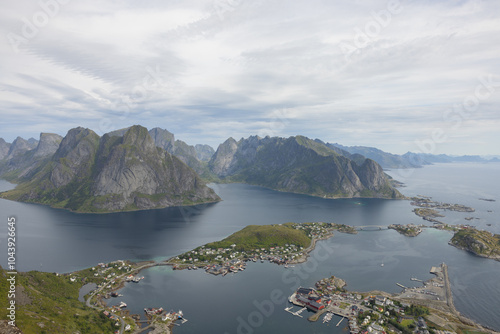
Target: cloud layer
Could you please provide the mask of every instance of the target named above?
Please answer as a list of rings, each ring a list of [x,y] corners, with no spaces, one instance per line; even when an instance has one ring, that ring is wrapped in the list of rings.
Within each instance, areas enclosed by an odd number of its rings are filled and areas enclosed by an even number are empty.
[[[497,154],[500,146],[500,3],[496,1],[369,1],[268,1],[224,0],[196,1],[150,1],[145,4],[134,1],[96,1],[42,0],[38,2],[24,0],[0,4],[0,57],[0,136],[11,142],[18,135],[35,137],[43,130],[64,135],[68,129],[79,125],[91,128],[100,133],[134,124],[167,128],[188,143],[208,143],[215,146],[230,136],[237,138],[254,134],[286,136],[300,134],[342,144],[375,146],[394,153],[420,150],[418,143],[432,140],[436,145],[433,153],[471,154]]]

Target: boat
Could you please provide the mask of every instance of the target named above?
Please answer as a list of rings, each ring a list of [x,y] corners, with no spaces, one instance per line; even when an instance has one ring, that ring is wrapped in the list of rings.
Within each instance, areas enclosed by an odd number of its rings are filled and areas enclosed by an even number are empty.
[[[119,305],[119,308],[123,308],[127,307],[127,304],[126,303],[122,301]]]
[[[383,267],[385,265],[383,263],[379,266]]]
[[[323,323],[327,323],[332,320],[333,314],[330,312],[326,312],[328,313],[324,316],[323,321]]]
[[[182,319],[183,318],[183,314],[182,310],[179,310],[178,315],[178,319]]]

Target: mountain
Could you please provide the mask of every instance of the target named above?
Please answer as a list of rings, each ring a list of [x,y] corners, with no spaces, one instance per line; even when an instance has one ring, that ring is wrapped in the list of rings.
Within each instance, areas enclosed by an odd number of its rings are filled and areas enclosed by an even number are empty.
[[[210,158],[207,158],[211,148],[212,152],[211,157],[213,154],[213,148],[207,145],[196,145],[200,148],[198,149],[194,146],[189,145],[183,141],[179,140],[175,140],[175,135],[167,130],[156,127],[150,130],[149,132],[154,141],[156,146],[164,149],[177,157],[194,170],[202,177],[209,180],[215,176],[208,170],[208,161]]]
[[[4,159],[8,154],[11,144],[6,142],[5,141],[3,138],[0,138],[0,160]]]
[[[373,147],[359,146],[344,146],[337,143],[332,144],[330,143],[325,144],[332,149],[339,148],[351,154],[359,154],[367,158],[374,160],[384,168],[411,168],[422,167],[422,164],[418,163],[418,160],[414,160],[404,156],[389,153]]]
[[[62,137],[56,134],[46,133],[40,133],[40,139],[36,147],[27,151],[20,151],[9,159],[0,162],[0,175],[7,180],[15,181],[20,178],[28,177],[32,171],[36,170],[37,166],[44,161],[50,158],[57,150],[62,139]]]
[[[107,134],[101,137],[89,129],[80,128],[71,129],[63,139],[54,155],[45,163],[38,166],[30,178],[21,179],[19,185],[13,190],[0,194],[4,198],[21,201],[48,204],[54,207],[64,208],[80,212],[106,212],[158,208],[170,206],[188,205],[221,200],[212,190],[207,187],[194,171],[173,155],[156,146],[146,128],[139,126],[131,126],[120,136]]]
[[[195,147],[197,158],[201,161],[210,161],[211,157],[214,155],[215,151],[212,147],[208,145],[196,144]]]
[[[341,197],[369,197],[400,198],[404,197],[392,187],[388,178],[383,171],[381,166],[371,159],[359,159],[355,161],[339,154],[324,144],[302,136],[298,136],[286,138],[272,137],[261,138],[256,136],[252,136],[238,141],[230,138],[220,145],[209,163],[210,170],[225,182],[241,182],[263,186],[282,191],[307,194],[332,198]]]
[[[438,154],[418,153],[408,152],[402,155],[388,153],[374,147],[358,146],[344,146],[337,143],[326,143],[325,145],[339,153],[351,159],[353,155],[358,154],[375,161],[384,168],[418,168],[435,163],[468,162],[496,162],[498,159],[493,158],[489,159],[476,155],[455,156],[443,154]]]
[[[17,137],[11,145],[10,145],[8,153],[6,157],[4,158],[9,159],[11,159],[16,156],[20,155],[28,151],[34,149],[37,145],[38,143],[39,142],[32,138],[31,137],[28,141],[20,137]]]

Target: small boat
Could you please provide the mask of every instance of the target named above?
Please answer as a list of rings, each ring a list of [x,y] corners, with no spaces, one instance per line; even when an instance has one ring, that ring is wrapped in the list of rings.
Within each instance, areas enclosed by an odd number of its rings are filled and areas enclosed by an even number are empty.
[[[379,266],[383,267],[385,265],[383,263]]]
[[[122,301],[119,305],[119,308],[123,308],[127,307],[127,304],[126,303]]]
[[[179,310],[178,315],[178,319],[182,319],[183,318],[183,314],[182,310]]]

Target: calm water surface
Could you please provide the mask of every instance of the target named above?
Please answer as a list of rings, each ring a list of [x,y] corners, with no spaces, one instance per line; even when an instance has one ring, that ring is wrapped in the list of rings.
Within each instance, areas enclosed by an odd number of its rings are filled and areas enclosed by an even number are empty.
[[[295,317],[284,311],[285,303],[268,303],[272,292],[288,296],[296,285],[309,286],[318,280],[333,274],[346,280],[351,291],[381,290],[397,292],[396,282],[411,285],[410,277],[429,278],[429,268],[444,261],[449,265],[456,306],[464,314],[500,331],[500,262],[475,257],[446,244],[452,235],[447,232],[427,230],[416,238],[405,238],[391,229],[352,235],[339,234],[321,243],[308,262],[289,269],[265,263],[250,264],[245,272],[218,278],[199,271],[173,271],[168,267],[157,267],[141,272],[147,278],[139,284],[127,284],[121,292],[125,296],[116,301],[125,300],[132,312],[141,313],[144,307],[160,307],[183,310],[189,322],[175,329],[175,333],[239,333],[278,333],[324,333],[341,332],[343,326],[335,327],[339,319],[334,318],[329,326]],[[412,208],[407,201],[368,199],[329,200],[301,195],[284,193],[242,184],[211,185],[224,201],[219,203],[186,208],[177,208],[101,215],[72,213],[43,206],[0,200],[0,219],[5,222],[11,214],[18,218],[18,269],[67,272],[118,259],[164,259],[211,241],[221,239],[249,224],[268,224],[289,222],[325,221],[358,225],[386,225],[394,223],[419,223],[424,222],[411,212]],[[419,169],[387,172],[407,186],[400,189],[405,195],[428,195],[439,201],[469,205],[477,209],[473,214],[447,212],[443,221],[456,224],[465,222],[464,217],[473,216],[471,224],[500,234],[498,219],[500,195],[500,164],[440,164]],[[0,242],[5,249],[6,228],[2,228]],[[13,187],[4,181],[0,181],[0,190]],[[478,198],[494,198],[498,202],[484,202]],[[0,264],[5,265],[7,259],[1,256]]]

